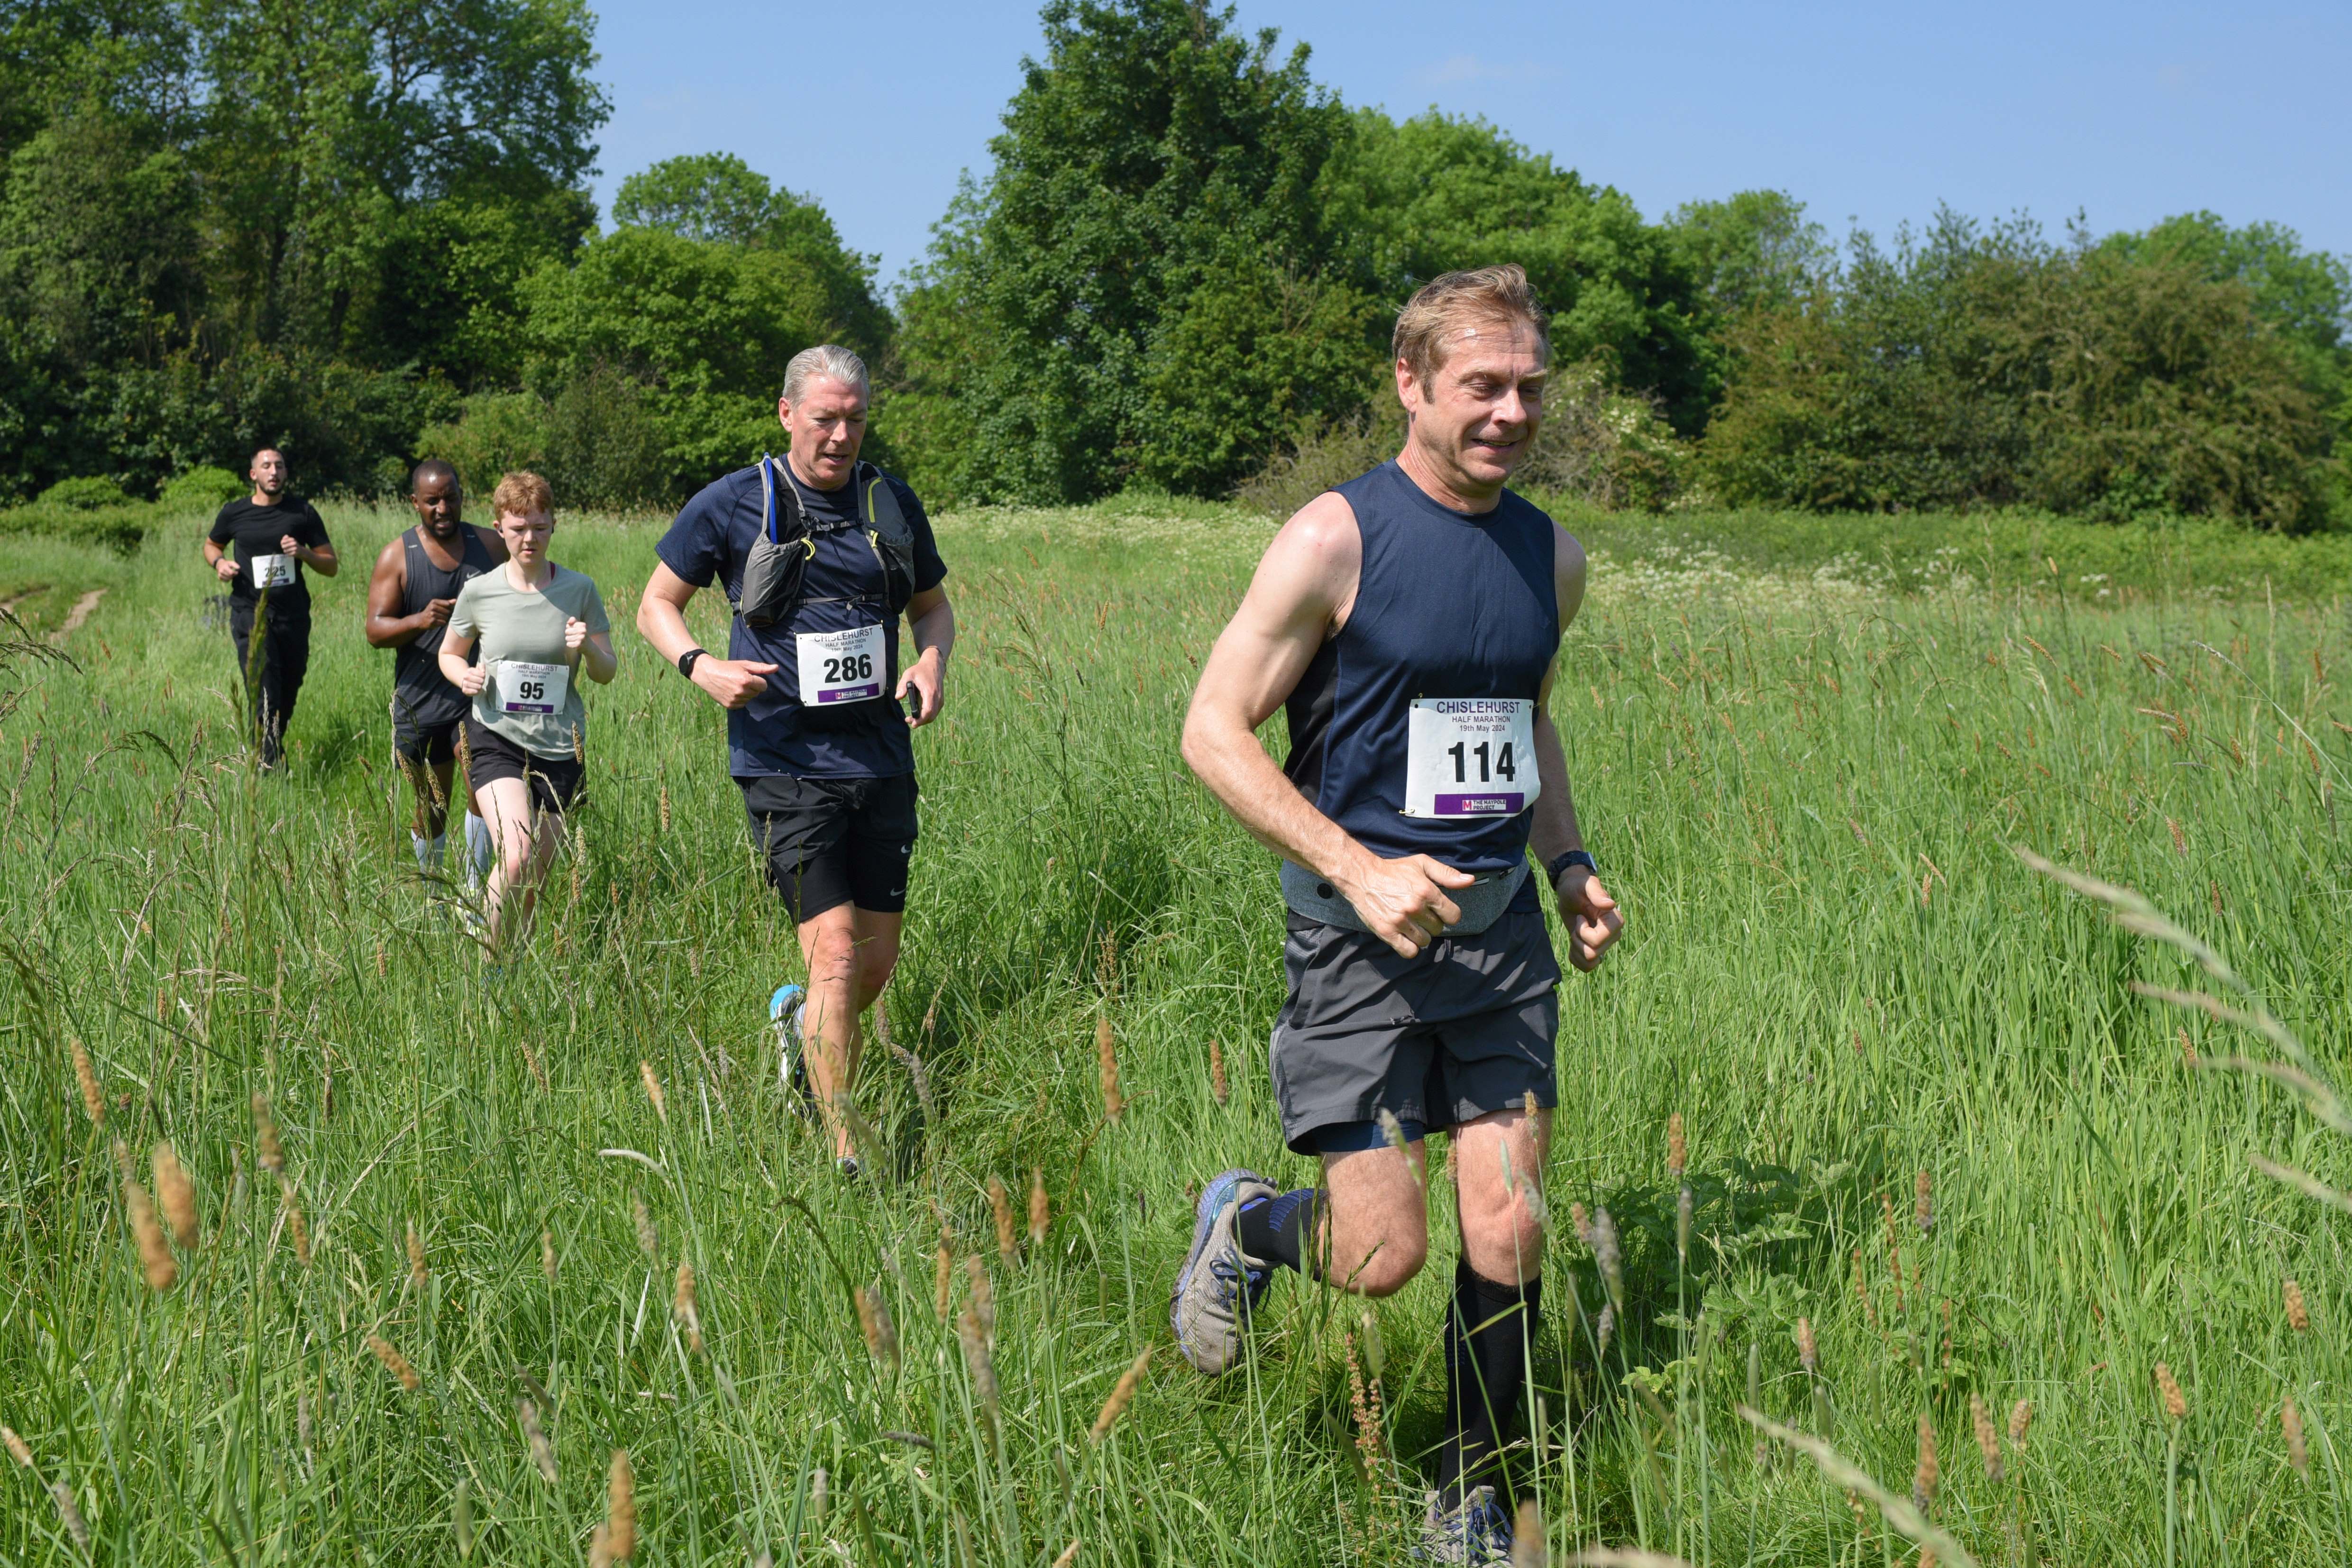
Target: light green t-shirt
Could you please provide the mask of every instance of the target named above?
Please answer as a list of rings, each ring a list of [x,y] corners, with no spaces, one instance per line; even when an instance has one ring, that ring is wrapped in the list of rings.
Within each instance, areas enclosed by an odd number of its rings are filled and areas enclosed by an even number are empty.
[[[584,676],[563,641],[567,617],[583,621],[592,634],[610,632],[609,619],[595,584],[585,575],[551,563],[551,576],[539,591],[515,589],[504,565],[467,581],[460,591],[448,623],[448,636],[473,639],[488,678],[472,707],[472,718],[534,755],[571,759],[575,753],[575,733],[584,740],[585,709],[580,688]]]

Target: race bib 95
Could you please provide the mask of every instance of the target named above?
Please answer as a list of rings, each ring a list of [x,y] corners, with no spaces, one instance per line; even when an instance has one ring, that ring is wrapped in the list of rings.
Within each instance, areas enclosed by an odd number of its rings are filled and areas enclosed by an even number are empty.
[[[1407,774],[1404,808],[1405,816],[1445,819],[1514,816],[1527,809],[1539,795],[1541,786],[1533,744],[1533,703],[1524,699],[1417,699],[1409,710]]]
[[[493,677],[496,710],[505,714],[550,714],[561,711],[568,695],[569,668],[563,665],[502,660],[494,665]]]
[[[873,625],[838,632],[802,633],[796,636],[798,685],[802,704],[808,706],[832,706],[881,697],[887,674],[883,626]]]

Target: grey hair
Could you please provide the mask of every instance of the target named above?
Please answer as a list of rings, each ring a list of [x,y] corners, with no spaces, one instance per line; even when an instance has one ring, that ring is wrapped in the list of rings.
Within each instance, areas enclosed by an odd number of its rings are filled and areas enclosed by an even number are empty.
[[[799,403],[811,379],[822,376],[855,385],[862,395],[869,395],[868,372],[863,360],[853,351],[838,344],[822,344],[800,351],[787,364],[780,400]]]

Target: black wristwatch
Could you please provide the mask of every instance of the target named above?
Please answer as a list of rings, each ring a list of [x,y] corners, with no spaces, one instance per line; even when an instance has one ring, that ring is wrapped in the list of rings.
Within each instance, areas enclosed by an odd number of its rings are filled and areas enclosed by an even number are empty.
[[[1549,884],[1556,890],[1561,875],[1571,866],[1580,866],[1597,876],[1597,862],[1588,851],[1580,848],[1568,850],[1546,862],[1545,867]]]
[[[689,649],[679,656],[677,661],[677,668],[681,675],[690,679],[692,668],[697,660],[705,656],[707,649],[698,647]]]

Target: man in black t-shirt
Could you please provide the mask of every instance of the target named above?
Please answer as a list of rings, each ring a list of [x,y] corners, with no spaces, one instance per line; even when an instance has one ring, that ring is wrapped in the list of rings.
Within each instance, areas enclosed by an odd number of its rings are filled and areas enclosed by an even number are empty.
[[[318,512],[310,503],[289,494],[289,467],[279,451],[266,447],[256,453],[250,468],[253,493],[222,507],[203,546],[204,558],[220,581],[230,585],[232,636],[251,707],[262,766],[274,769],[281,757],[282,737],[306,673],[310,629],[310,596],[303,574],[305,566],[327,577],[338,572],[340,563]]]
[[[912,730],[938,717],[955,625],[943,584],[948,571],[914,491],[859,457],[869,404],[866,368],[850,350],[828,344],[800,353],[787,366],[777,414],[791,439],[787,457],[721,477],[688,501],[657,547],[659,562],[639,604],[638,628],[669,662],[729,711],[730,762],[771,881],[795,921],[810,986],[781,985],[770,999],[787,1079],[801,1078],[829,1121],[841,1169],[857,1171],[850,1120],[838,1114],[855,1079],[861,1041],[857,1019],[877,1000],[897,963],[918,818]],[[688,602],[716,581],[738,608],[723,659],[698,647],[683,617]],[[771,595],[774,553],[793,521],[797,589]],[[901,667],[898,631],[904,618],[916,657]]]

